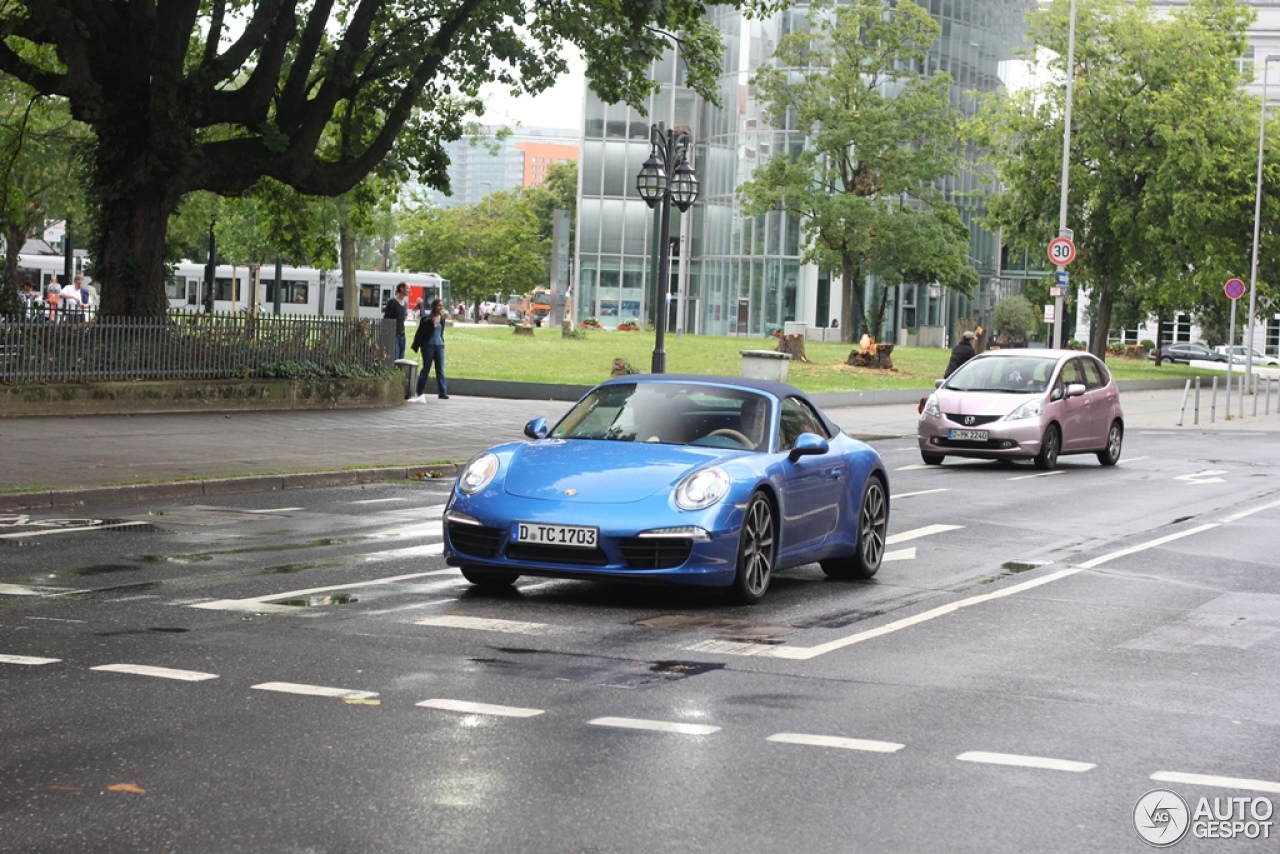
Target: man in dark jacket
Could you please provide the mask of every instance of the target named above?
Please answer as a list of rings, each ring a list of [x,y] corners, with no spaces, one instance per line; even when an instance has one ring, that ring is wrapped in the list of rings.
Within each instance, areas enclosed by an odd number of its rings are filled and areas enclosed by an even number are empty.
[[[961,340],[953,349],[943,376],[944,379],[949,377],[963,364],[973,357],[976,353],[973,342],[977,338],[973,331],[966,331],[961,335]]]
[[[384,308],[383,318],[396,321],[395,335],[396,339],[396,345],[395,360],[404,359],[406,346],[406,333],[405,324],[408,312],[407,306],[408,292],[408,283],[402,282],[396,285],[395,296],[388,300]]]

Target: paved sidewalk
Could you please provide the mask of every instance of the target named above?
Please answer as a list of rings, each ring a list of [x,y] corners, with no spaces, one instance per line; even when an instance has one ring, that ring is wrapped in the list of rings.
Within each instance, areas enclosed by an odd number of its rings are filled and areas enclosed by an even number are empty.
[[[67,506],[111,500],[164,500],[239,491],[265,490],[422,477],[452,477],[458,465],[489,445],[522,438],[523,424],[540,414],[553,421],[571,405],[567,402],[454,396],[446,402],[432,397],[387,409],[81,416],[0,419],[0,508]],[[1128,429],[1164,429],[1184,431],[1280,431],[1280,398],[1258,402],[1258,415],[1253,415],[1253,397],[1245,399],[1245,416],[1226,419],[1222,395],[1212,424],[1208,394],[1202,393],[1199,424],[1195,425],[1192,399],[1178,424],[1183,392],[1179,390],[1121,391]],[[840,396],[816,395],[831,418],[850,434],[867,439],[914,436],[918,393],[899,393],[900,402],[844,405]]]

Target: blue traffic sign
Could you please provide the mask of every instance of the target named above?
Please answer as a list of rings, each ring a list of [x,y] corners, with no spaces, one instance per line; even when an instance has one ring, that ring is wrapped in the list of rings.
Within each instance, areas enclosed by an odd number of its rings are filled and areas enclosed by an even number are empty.
[[[1234,278],[1227,281],[1224,286],[1224,291],[1229,298],[1233,300],[1239,299],[1245,293],[1245,285],[1239,278]]]
[[[1068,282],[1068,271],[1064,270],[1055,271],[1056,283],[1060,286],[1067,286]]]

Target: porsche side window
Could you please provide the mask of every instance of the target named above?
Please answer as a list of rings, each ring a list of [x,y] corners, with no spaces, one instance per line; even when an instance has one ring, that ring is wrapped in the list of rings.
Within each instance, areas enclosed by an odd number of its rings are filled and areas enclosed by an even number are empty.
[[[792,449],[797,438],[803,433],[812,433],[825,438],[830,438],[824,426],[806,405],[794,398],[789,397],[783,400],[780,417],[780,450],[784,451]]]

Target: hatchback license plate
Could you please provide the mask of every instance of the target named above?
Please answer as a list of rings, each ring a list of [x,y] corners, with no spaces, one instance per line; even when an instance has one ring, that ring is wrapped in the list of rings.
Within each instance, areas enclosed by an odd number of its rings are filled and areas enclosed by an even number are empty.
[[[584,526],[552,525],[516,522],[515,540],[524,543],[553,545],[582,548],[596,548],[598,539],[598,528]]]
[[[948,438],[952,440],[963,441],[987,441],[989,436],[988,431],[984,430],[962,429],[950,429],[948,432]]]

